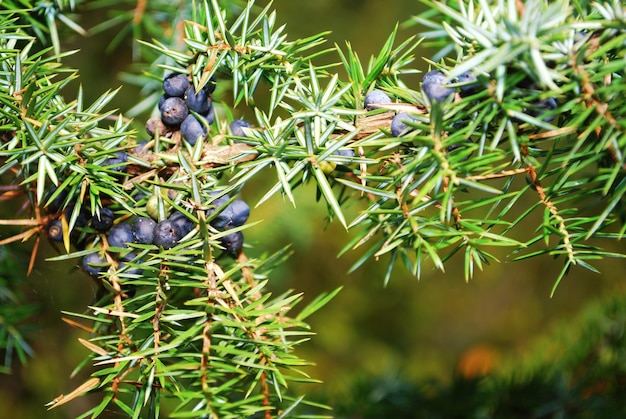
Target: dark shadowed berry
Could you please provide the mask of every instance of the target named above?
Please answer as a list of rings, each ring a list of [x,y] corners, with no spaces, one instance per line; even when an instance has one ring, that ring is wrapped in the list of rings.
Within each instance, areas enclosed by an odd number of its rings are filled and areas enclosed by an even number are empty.
[[[555,99],[550,97],[536,102],[532,103],[532,108],[529,109],[528,112],[531,116],[537,117],[541,117],[548,111],[556,109],[558,105]],[[550,123],[554,120],[555,116],[553,115],[549,115],[542,118],[544,122]]]
[[[186,75],[182,74],[172,73],[165,78],[163,82],[163,90],[167,96],[172,96],[183,97],[189,85],[189,81]]]
[[[246,121],[242,119],[238,119],[233,121],[230,123],[230,128],[231,132],[234,136],[243,137],[247,137],[246,132],[245,134],[244,128],[249,128],[250,124]]]
[[[457,81],[460,83],[468,83],[465,85],[459,87],[460,91],[464,94],[468,95],[476,92],[477,88],[476,82],[478,78],[470,71],[468,71],[458,76]]]
[[[166,99],[163,103],[161,107],[161,118],[164,124],[171,126],[176,126],[180,125],[187,116],[189,112],[189,110],[184,100],[178,97],[171,97]]]
[[[211,107],[211,99],[209,94],[203,89],[197,92],[196,91],[194,86],[190,85],[187,89],[185,95],[186,101],[188,108],[196,112],[201,114],[205,113],[209,111]]]
[[[230,196],[227,194],[217,197],[210,202],[209,207],[210,207],[206,212],[206,216],[210,216],[217,211],[221,210],[224,205],[230,200]],[[217,193],[213,194],[217,196]]]
[[[205,90],[207,94],[212,94],[215,90],[217,82],[217,81],[215,76],[211,76],[209,80],[205,85],[203,88],[203,90]]]
[[[126,170],[127,154],[123,151],[119,151],[115,153],[115,157],[108,158],[104,163],[103,166],[108,167],[110,166],[110,169],[118,172],[122,172]]]
[[[98,276],[106,271],[108,264],[106,258],[97,253],[92,253],[83,257],[82,262],[82,267],[86,273],[94,277],[98,277]]]
[[[122,272],[124,276],[129,276],[138,277],[142,275],[144,270],[138,267],[132,267],[128,266],[126,262],[120,262],[119,267],[118,265],[118,270]]]
[[[56,219],[49,222],[46,227],[47,234],[49,239],[56,242],[63,242],[63,232],[62,223],[60,219]]]
[[[399,137],[407,133],[411,128],[406,124],[413,121],[413,117],[410,114],[402,112],[394,116],[391,123],[391,132],[394,137]]]
[[[154,239],[154,231],[156,224],[156,222],[150,218],[146,217],[140,217],[135,220],[132,226],[132,231],[135,243],[146,244],[152,244]]]
[[[243,246],[244,238],[242,231],[238,231],[233,233],[228,234],[220,238],[220,243],[227,253],[231,254],[232,256],[236,256],[240,253]]]
[[[388,95],[381,90],[375,89],[366,94],[364,101],[364,106],[367,110],[371,110],[381,108],[380,105],[384,105],[392,103],[392,101]]]
[[[149,152],[149,142],[147,141],[142,141],[138,143],[137,143],[136,147],[133,150],[133,154],[135,154],[140,155],[144,153]]]
[[[229,210],[227,210],[228,206],[224,210],[219,213],[211,220],[210,224],[214,227],[219,229],[223,229],[227,227],[227,226],[231,221],[231,215]]]
[[[451,145],[446,148],[447,152],[451,152],[455,150],[456,150],[464,145],[466,145],[462,143],[460,144],[455,144]],[[465,140],[465,143],[473,143],[473,141],[469,138]]]
[[[122,271],[124,275],[135,276],[139,276],[143,273],[143,269],[137,266],[129,266],[128,263],[133,261],[135,265],[139,264],[141,261],[134,261],[138,257],[135,253],[130,252],[121,257],[121,261],[118,266],[118,271]]]
[[[107,239],[110,246],[124,248],[128,247],[128,243],[133,243],[134,239],[131,226],[127,224],[120,223],[111,227],[107,236]]]
[[[67,190],[65,189],[60,192],[57,195],[53,200],[49,202],[46,208],[47,212],[53,214],[58,213],[63,207],[66,199],[68,195]],[[57,187],[49,194],[51,198],[57,190]]]
[[[188,218],[182,213],[178,211],[174,211],[168,218],[168,220],[172,221],[179,227],[180,231],[181,237],[185,236],[194,229],[195,225],[193,221]]]
[[[215,107],[212,105],[209,110],[208,112],[200,114],[204,119],[206,124],[207,125],[208,125],[212,124],[215,120]]]
[[[247,220],[249,216],[250,210],[249,206],[242,200],[236,199],[223,209],[210,223],[215,227],[221,229],[226,229],[243,225]]]
[[[431,103],[435,101],[441,103],[445,101],[448,97],[454,93],[454,89],[446,87],[446,76],[440,71],[434,70],[424,74],[422,85],[422,90]]]
[[[182,123],[180,128],[182,137],[186,141],[191,145],[195,145],[197,141],[200,137],[205,137],[207,131],[206,126],[193,115],[189,114]]]
[[[156,225],[154,231],[154,235],[153,244],[163,247],[165,249],[169,249],[175,246],[179,240],[183,237],[180,230],[179,226],[174,222],[170,220],[163,220]]]
[[[84,227],[88,224],[92,217],[88,209],[83,206],[82,205],[74,223],[74,226],[79,227]],[[74,210],[73,205],[71,208],[67,208],[64,212],[65,217],[69,224],[72,217]]]
[[[114,212],[110,208],[104,207],[99,209],[99,213],[94,214],[91,219],[92,227],[98,231],[103,232],[108,230],[112,227],[115,216]]]

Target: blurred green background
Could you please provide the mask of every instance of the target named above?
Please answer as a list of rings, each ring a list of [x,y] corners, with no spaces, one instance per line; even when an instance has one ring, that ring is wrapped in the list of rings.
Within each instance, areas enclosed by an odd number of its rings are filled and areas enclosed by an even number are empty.
[[[275,293],[291,289],[304,293],[306,300],[340,286],[345,287],[328,306],[309,320],[317,335],[300,349],[302,356],[317,364],[309,369],[311,375],[324,381],[323,385],[305,388],[306,392],[332,403],[340,403],[362,377],[400,377],[410,383],[432,381],[445,385],[452,382],[458,369],[468,372],[498,367],[525,354],[538,338],[567,324],[590,303],[607,296],[624,292],[624,260],[597,261],[601,275],[575,268],[562,282],[552,299],[550,292],[562,262],[545,257],[514,263],[508,262],[505,254],[496,252],[504,263],[489,266],[468,283],[464,280],[461,260],[447,264],[445,273],[428,268],[419,281],[399,266],[386,288],[383,283],[386,260],[369,263],[349,275],[348,270],[360,254],[352,251],[338,259],[337,254],[351,236],[337,222],[327,225],[325,204],[315,201],[315,189],[305,187],[296,191],[297,208],[277,197],[253,210],[250,221],[263,220],[260,225],[246,232],[250,256],[275,251],[292,242],[293,257],[276,271],[268,287]],[[88,408],[89,398],[79,399],[49,413],[44,412],[44,404],[82,382],[82,376],[68,377],[86,351],[76,340],[85,335],[61,321],[62,311],[83,311],[92,300],[95,290],[89,279],[71,264],[43,263],[45,258],[57,253],[46,243],[38,256],[38,264],[27,281],[26,294],[41,306],[41,313],[35,318],[30,338],[37,355],[24,366],[15,363],[13,375],[0,375],[0,418],[72,418]],[[348,40],[364,62],[378,51],[396,24],[419,12],[421,6],[414,0],[375,1],[371,0],[318,0],[309,2],[277,0],[273,4],[291,39],[331,30],[328,41],[343,46]],[[113,53],[105,52],[111,34],[102,34],[93,37],[69,40],[67,48],[81,48],[80,52],[68,59],[68,64],[80,70],[80,79],[88,99],[94,99],[105,90],[121,86],[120,73],[128,70],[131,59],[130,39]],[[140,89],[124,85],[113,105],[123,111],[142,99]],[[265,193],[263,179],[242,190],[243,197],[253,204]],[[427,65],[421,57],[429,57],[432,51],[418,48],[415,67],[426,71]],[[0,217],[13,217],[17,209],[3,202]],[[400,29],[397,43],[416,33],[416,27]],[[97,22],[99,13],[85,16],[85,27]],[[31,243],[27,243],[19,249],[26,264]],[[420,77],[404,80],[411,88],[418,89]],[[236,115],[249,115],[242,106],[234,111]],[[625,252],[624,243],[618,243],[614,250]],[[139,128],[147,116],[137,117]],[[2,238],[9,231],[3,226]],[[349,209],[355,215],[359,208]]]

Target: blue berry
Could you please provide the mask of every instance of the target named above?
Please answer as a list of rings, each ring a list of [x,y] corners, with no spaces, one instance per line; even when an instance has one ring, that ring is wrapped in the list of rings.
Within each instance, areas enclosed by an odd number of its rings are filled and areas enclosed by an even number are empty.
[[[225,251],[233,256],[237,256],[241,251],[243,247],[244,237],[242,231],[238,231],[233,233],[228,234],[220,238],[220,242],[221,246],[225,249]]]
[[[170,220],[163,220],[156,225],[154,231],[154,235],[153,244],[163,247],[165,249],[169,249],[175,246],[179,240],[183,237],[181,233],[180,228],[176,223]]]
[[[186,102],[188,108],[198,113],[203,114],[209,111],[212,105],[210,96],[206,90],[202,89],[197,92],[192,84],[187,89],[185,94]]]
[[[346,157],[354,157],[354,153],[355,154],[353,149],[339,149],[333,153],[334,155]]]
[[[64,207],[65,201],[68,195],[67,189],[65,189],[60,192],[57,195],[53,200],[49,202],[46,208],[47,212],[53,214],[57,213]],[[49,194],[51,198],[56,192],[58,188],[54,188],[54,190]]]
[[[189,81],[186,75],[182,74],[172,73],[165,78],[163,82],[163,89],[166,95],[170,97],[175,96],[179,97],[183,97],[189,85]]]
[[[127,224],[120,223],[112,227],[109,231],[107,238],[109,245],[116,247],[124,248],[128,247],[128,243],[132,243],[134,240],[133,234],[131,226]]]
[[[115,153],[115,157],[108,158],[104,163],[103,166],[107,167],[111,165],[110,169],[118,172],[122,172],[126,170],[127,155],[124,151],[119,151]]]
[[[143,269],[136,267],[128,267],[127,263],[132,261],[138,257],[135,253],[130,252],[121,257],[121,261],[118,266],[118,270],[123,271],[125,275],[135,276],[139,276],[143,273]],[[135,264],[139,264],[136,261]]]
[[[148,141],[140,141],[135,147],[133,150],[133,154],[141,154],[145,153],[149,151],[149,145]]]
[[[92,227],[98,231],[103,232],[108,230],[112,227],[115,216],[114,212],[110,208],[104,207],[99,209],[99,214],[97,213],[92,216],[91,221]]]
[[[428,98],[430,102],[444,102],[448,97],[454,93],[454,89],[447,87],[445,81],[446,77],[440,70],[434,70],[424,74],[422,85],[422,90]]]
[[[132,232],[134,239],[135,243],[146,244],[152,244],[154,239],[154,230],[156,225],[155,221],[148,217],[138,217],[135,221],[132,226]]]
[[[250,213],[250,209],[247,203],[240,199],[236,199],[229,204],[226,208],[211,221],[211,225],[217,228],[226,229],[243,225],[247,220]]]
[[[193,146],[197,142],[198,138],[206,136],[207,130],[205,125],[194,116],[190,114],[185,119],[182,123],[180,128],[183,139]]]
[[[366,94],[364,101],[364,107],[368,110],[378,109],[382,106],[378,106],[392,103],[392,101],[388,95],[384,92],[378,89],[374,89]]]
[[[56,242],[63,242],[63,232],[62,223],[60,219],[56,219],[49,222],[46,227],[47,234],[49,239]]]
[[[161,118],[163,123],[170,126],[176,126],[180,125],[187,116],[189,114],[189,110],[185,102],[182,98],[176,97],[171,97],[166,99],[163,103],[161,107]]]
[[[168,220],[172,221],[179,227],[180,231],[181,237],[185,236],[194,229],[195,225],[192,220],[188,219],[186,215],[178,211],[174,211],[168,218]]]
[[[212,94],[215,90],[217,81],[215,76],[211,76],[209,80],[205,85],[203,88],[203,91],[204,89],[208,95]]]
[[[233,121],[230,123],[230,128],[231,132],[234,136],[243,137],[247,137],[246,132],[245,134],[244,128],[249,128],[250,124],[246,121],[242,119],[238,119]]]
[[[533,108],[529,109],[528,113],[532,116],[539,117],[543,116],[546,112],[557,108],[558,105],[556,100],[550,97],[550,98],[543,99],[533,103]],[[550,123],[554,120],[555,116],[553,115],[549,115],[542,118],[545,123]]]
[[[83,257],[81,263],[83,268],[85,272],[94,277],[97,277],[103,273],[107,270],[108,263],[105,257],[101,256],[97,253],[91,253]]]
[[[92,217],[88,209],[83,206],[81,206],[79,213],[75,221],[74,226],[79,227],[85,227],[88,223]],[[74,209],[73,205],[71,208],[67,208],[64,212],[67,221],[70,222]]]
[[[229,225],[236,227],[243,225],[249,217],[250,213],[250,208],[248,204],[244,201],[240,199],[236,199],[225,209],[229,210],[231,219]]]
[[[460,91],[465,94],[471,94],[475,92],[477,88],[476,84],[477,78],[471,71],[468,71],[458,76],[457,81],[460,83],[468,83],[468,84],[460,87]]]
[[[218,210],[220,209],[230,200],[230,196],[227,194],[217,197],[210,202],[210,208],[206,211],[206,215],[209,217]],[[212,195],[216,195],[218,193],[212,193]]]
[[[391,132],[394,137],[400,137],[408,132],[410,128],[407,124],[413,121],[413,117],[410,114],[402,112],[394,116],[391,123]]]
[[[200,114],[203,119],[204,117],[204,122],[208,125],[212,124],[215,120],[215,107],[211,106],[208,112],[201,114]]]

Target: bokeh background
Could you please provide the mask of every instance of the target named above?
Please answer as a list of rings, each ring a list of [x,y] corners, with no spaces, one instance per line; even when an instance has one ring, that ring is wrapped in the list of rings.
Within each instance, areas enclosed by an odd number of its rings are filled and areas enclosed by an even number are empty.
[[[329,403],[340,402],[354,391],[355,383],[392,377],[411,383],[434,382],[441,386],[451,383],[458,374],[495,369],[528,353],[537,340],[571,323],[586,306],[607,296],[624,293],[624,260],[597,261],[601,275],[574,268],[550,299],[551,289],[560,269],[561,261],[545,257],[512,263],[504,253],[498,253],[503,263],[490,265],[468,282],[464,280],[462,262],[446,264],[446,273],[426,268],[419,281],[399,265],[388,285],[383,283],[386,260],[368,263],[352,273],[347,273],[360,254],[355,251],[336,257],[351,236],[337,223],[327,223],[325,203],[315,201],[315,189],[306,187],[296,190],[297,208],[277,197],[253,210],[250,221],[264,221],[246,233],[251,255],[274,251],[292,242],[292,257],[276,271],[268,287],[277,294],[289,288],[304,293],[305,300],[343,285],[343,289],[331,303],[309,320],[317,336],[300,348],[302,356],[317,364],[307,371],[325,384],[305,388],[306,392]],[[88,278],[70,263],[44,263],[44,259],[58,253],[46,243],[38,256],[39,263],[28,279],[25,293],[41,307],[29,337],[37,355],[22,366],[15,363],[13,375],[0,375],[0,418],[72,418],[86,409],[89,398],[79,399],[52,412],[44,413],[44,404],[82,382],[82,376],[70,378],[70,374],[86,351],[76,340],[84,335],[61,321],[63,311],[83,311],[91,301],[95,290]],[[275,0],[273,4],[280,22],[286,23],[290,40],[329,30],[328,43],[343,46],[348,40],[364,62],[379,50],[395,26],[419,12],[421,5],[414,0],[321,0],[311,1]],[[106,33],[95,36],[68,39],[66,48],[80,48],[80,52],[69,58],[67,63],[80,71],[80,81],[88,99],[94,99],[104,91],[122,85],[121,73],[129,71],[132,55],[130,38],[110,53],[106,50],[111,34]],[[124,112],[142,99],[140,88],[125,84],[112,105]],[[263,195],[272,176],[268,175],[243,189],[243,197],[253,204]],[[434,52],[423,48],[416,51],[415,68],[423,71],[429,68],[423,58]],[[400,27],[397,43],[417,33],[417,27]],[[86,28],[97,22],[102,11],[86,15],[82,21]],[[16,209],[2,202],[0,218],[14,217]],[[30,246],[13,246],[26,264]],[[411,88],[417,89],[422,78],[418,75],[404,80]],[[237,115],[248,116],[250,111],[241,106],[233,111]],[[625,252],[624,243],[616,243],[614,250]],[[360,208],[354,207],[347,210],[355,215]],[[137,117],[138,127],[147,115]]]

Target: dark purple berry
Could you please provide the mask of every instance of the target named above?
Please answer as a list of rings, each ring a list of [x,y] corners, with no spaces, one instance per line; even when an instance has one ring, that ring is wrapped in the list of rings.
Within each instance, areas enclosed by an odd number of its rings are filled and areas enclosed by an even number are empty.
[[[168,220],[172,221],[179,227],[181,236],[183,237],[185,236],[194,229],[195,225],[193,221],[189,219],[186,215],[178,211],[174,211],[168,218]]]
[[[203,114],[209,111],[211,107],[211,101],[210,94],[203,89],[197,92],[192,84],[187,89],[185,94],[186,102],[188,108],[198,113]]]
[[[175,96],[179,97],[183,97],[189,85],[189,81],[186,75],[182,74],[172,73],[165,78],[163,82],[163,89],[166,95],[170,97]]]
[[[141,268],[134,266],[128,266],[128,262],[131,262],[138,257],[135,253],[130,252],[121,257],[121,261],[118,266],[118,271],[122,271],[126,276],[139,276],[144,272]],[[140,262],[136,262],[133,264],[137,264]]]
[[[206,215],[210,217],[213,213],[222,209],[230,199],[230,196],[227,194],[217,197],[211,201],[209,205],[211,207],[206,211]],[[214,194],[217,195],[217,193]]]
[[[140,217],[135,220],[132,226],[132,231],[135,243],[146,244],[152,244],[154,239],[154,230],[156,225],[155,221],[148,217]]]
[[[136,147],[133,150],[133,154],[135,154],[140,155],[149,151],[149,142],[147,141],[142,141],[138,143],[137,143]]]
[[[380,104],[381,105],[389,104],[393,102],[388,95],[381,90],[375,89],[366,94],[364,101],[364,106],[367,110],[371,110],[381,108]]]
[[[165,101],[170,96],[164,95],[162,95],[159,97],[158,106],[159,111],[161,111],[163,105]]]
[[[92,254],[85,255],[82,260],[82,267],[85,272],[94,277],[97,277],[103,273],[104,273],[108,266],[108,263],[105,257],[102,256],[98,253],[90,253]]]
[[[174,222],[170,220],[163,220],[156,225],[154,231],[154,235],[153,244],[163,247],[165,249],[169,249],[175,246],[179,240],[183,237],[180,230],[179,226]]]
[[[79,227],[84,227],[88,224],[92,217],[88,209],[83,206],[81,207],[75,221],[74,226]],[[67,208],[64,212],[66,219],[69,223],[73,215],[74,207],[72,206],[71,208]]]
[[[226,208],[230,210],[231,216],[231,220],[229,224],[235,227],[241,226],[246,222],[249,217],[250,213],[250,208],[248,204],[244,201],[240,199],[236,199]]]
[[[477,89],[476,82],[477,78],[471,71],[467,71],[459,76],[457,80],[460,83],[467,83],[467,84],[459,88],[462,93],[466,95],[473,94]]]
[[[49,239],[56,242],[63,242],[63,232],[62,223],[60,219],[56,219],[49,222],[46,227],[47,234]]]
[[[432,70],[424,75],[422,83],[422,90],[428,98],[430,102],[436,102],[443,103],[448,97],[454,93],[454,89],[446,87],[446,77],[440,70]]]
[[[238,119],[233,121],[230,123],[230,128],[231,132],[234,136],[243,137],[247,137],[246,132],[245,134],[244,128],[249,128],[250,124],[246,121],[242,119]]]
[[[183,139],[188,142],[192,146],[196,144],[197,140],[201,137],[205,137],[207,132],[206,126],[193,115],[189,114],[182,123],[180,128]]]
[[[176,126],[180,125],[187,116],[189,114],[189,110],[184,100],[178,97],[171,97],[166,99],[163,103],[161,107],[161,118],[164,124],[171,126]]]
[[[555,99],[550,97],[550,98],[543,99],[532,103],[532,108],[529,109],[528,112],[531,116],[537,117],[541,117],[548,111],[556,109],[558,105]],[[547,123],[551,123],[555,117],[554,115],[549,115],[542,118],[543,121]]]
[[[462,144],[453,144],[449,146],[446,148],[447,152],[452,152],[464,146],[466,144],[460,143]],[[465,140],[465,143],[473,143],[473,141],[469,138]]]
[[[217,81],[215,77],[216,76],[211,76],[209,80],[205,85],[203,88],[203,91],[204,89],[208,95],[212,94],[215,90]]]
[[[394,116],[391,123],[391,132],[394,137],[399,137],[407,133],[410,128],[407,124],[413,121],[413,117],[410,114],[402,112]]]
[[[110,246],[124,248],[128,247],[128,243],[132,243],[134,240],[132,229],[130,225],[121,223],[111,227],[107,236],[107,239]]]
[[[91,219],[91,223],[94,229],[98,231],[103,232],[108,230],[112,227],[115,216],[114,212],[110,208],[104,207],[99,209],[99,213],[94,214]]]
[[[215,228],[226,229],[243,225],[247,220],[251,210],[245,201],[238,199],[233,201],[210,222]]]
[[[47,212],[51,214],[55,214],[59,212],[64,206],[65,201],[68,195],[67,190],[62,190],[57,194],[55,198],[48,203],[46,208]],[[50,194],[50,198],[56,193],[57,189],[56,187]]]
[[[225,249],[225,251],[231,255],[236,257],[241,251],[243,247],[244,237],[242,231],[238,231],[233,233],[228,234],[220,238],[220,242],[221,246]]]
[[[211,105],[210,110],[209,108],[208,112],[200,114],[204,119],[206,124],[207,125],[208,125],[212,124],[215,120],[215,109],[213,105]]]
[[[115,153],[115,157],[108,158],[104,163],[103,166],[108,167],[110,166],[110,169],[119,172],[123,172],[126,170],[127,154],[123,151],[119,151]]]

